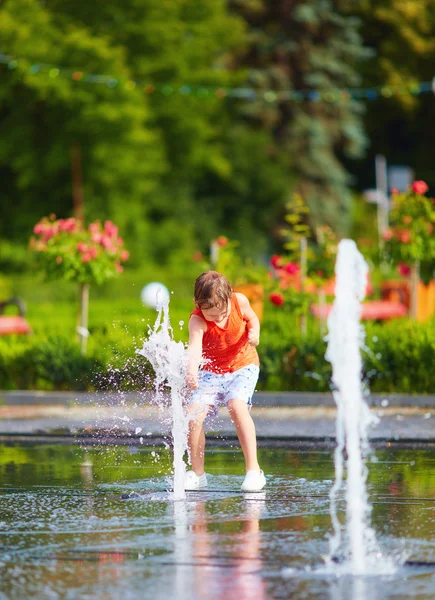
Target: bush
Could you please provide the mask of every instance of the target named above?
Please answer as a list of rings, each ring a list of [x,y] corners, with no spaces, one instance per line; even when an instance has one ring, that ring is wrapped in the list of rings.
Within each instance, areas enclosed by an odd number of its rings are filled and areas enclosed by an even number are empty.
[[[99,369],[103,368],[102,362],[95,357],[86,357],[81,355],[79,346],[71,341],[59,336],[53,336],[44,340],[32,338],[18,341],[11,338],[0,341],[0,386],[5,389],[80,390],[88,389],[94,373]]]
[[[403,319],[382,324],[372,323],[366,324],[366,343],[363,353],[363,376],[372,393],[435,393],[435,372],[431,367],[435,351],[435,322],[423,323]],[[317,331],[310,331],[307,336],[302,337],[297,328],[275,322],[274,324],[264,323],[262,330],[262,337],[259,349],[261,364],[261,371],[259,389],[273,391],[302,391],[325,392],[330,389],[331,365],[325,360],[326,342]]]

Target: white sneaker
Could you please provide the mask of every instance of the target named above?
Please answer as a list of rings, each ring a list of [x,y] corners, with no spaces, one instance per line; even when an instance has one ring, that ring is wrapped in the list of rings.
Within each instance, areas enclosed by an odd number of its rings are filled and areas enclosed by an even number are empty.
[[[199,477],[193,470],[189,470],[185,475],[184,483],[184,487],[186,491],[192,490],[196,490],[204,488],[208,486],[207,478],[205,473]]]
[[[263,489],[266,483],[266,479],[262,470],[258,471],[252,470],[247,472],[247,473],[240,489],[245,492],[254,492],[259,491]]]

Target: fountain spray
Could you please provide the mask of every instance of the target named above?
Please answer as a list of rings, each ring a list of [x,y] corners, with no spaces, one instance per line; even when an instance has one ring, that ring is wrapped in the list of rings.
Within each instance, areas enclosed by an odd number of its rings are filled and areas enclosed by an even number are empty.
[[[155,386],[157,397],[162,397],[161,387],[165,383],[170,387],[172,419],[172,424],[174,480],[173,487],[175,500],[185,499],[184,479],[185,473],[185,464],[183,458],[187,448],[187,440],[188,418],[183,408],[183,391],[185,387],[185,380],[187,371],[188,353],[182,341],[176,342],[173,338],[173,333],[169,318],[169,299],[157,304],[158,315],[153,328],[150,332],[148,338],[137,352],[146,358],[151,364],[155,372]]]
[[[350,561],[351,574],[366,574],[371,557],[381,555],[376,547],[375,533],[370,526],[370,516],[371,508],[368,500],[366,487],[367,469],[365,463],[365,456],[369,448],[367,430],[369,425],[377,422],[377,417],[371,413],[365,399],[362,383],[362,367],[361,350],[365,337],[364,330],[360,324],[361,302],[364,298],[367,281],[368,267],[353,240],[342,240],[339,245],[335,272],[336,276],[335,300],[328,321],[328,344],[326,358],[332,365],[333,394],[337,407],[337,423],[336,427],[337,443],[334,456],[335,468],[335,481],[330,493],[331,516],[334,530],[334,534],[330,541],[330,559],[334,558],[342,545],[341,532],[342,527],[337,515],[336,503],[337,495],[343,484],[344,470],[347,477],[346,494],[346,542],[349,547],[340,549]]]

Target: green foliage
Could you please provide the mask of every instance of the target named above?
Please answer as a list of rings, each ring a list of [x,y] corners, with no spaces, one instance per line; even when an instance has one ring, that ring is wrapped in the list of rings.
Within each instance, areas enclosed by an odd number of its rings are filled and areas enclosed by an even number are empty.
[[[0,388],[5,389],[28,389],[61,390],[76,389],[80,390],[89,389],[93,377],[98,370],[102,368],[101,362],[94,357],[85,357],[81,355],[79,346],[66,338],[58,336],[51,336],[43,339],[0,339]]]
[[[324,223],[342,231],[346,228],[351,200],[348,187],[350,180],[341,160],[343,156],[356,158],[361,155],[366,143],[361,116],[363,109],[361,103],[338,92],[339,89],[357,86],[360,81],[357,70],[360,62],[366,55],[356,19],[345,15],[343,2],[308,0],[298,0],[290,4],[284,0],[263,0],[254,6],[250,0],[235,3],[250,25],[250,47],[241,62],[250,69],[249,80],[259,91],[258,97],[243,107],[246,116],[274,133],[276,150],[287,157],[288,163],[298,178],[297,190],[307,199],[315,224]],[[278,95],[281,90],[312,92],[310,98],[297,98],[289,99]],[[264,93],[271,89],[277,92],[270,97],[271,102],[264,102]]]
[[[361,34],[366,44],[372,51],[371,57],[359,65],[364,87],[380,86],[381,92],[376,99],[366,103],[365,127],[371,142],[371,151],[364,160],[349,166],[350,170],[357,176],[360,189],[373,188],[374,180],[373,156],[378,153],[385,155],[390,165],[409,165],[419,179],[427,181],[432,189],[435,185],[435,179],[432,160],[435,137],[433,130],[426,125],[435,119],[435,109],[432,92],[419,94],[416,89],[421,82],[430,82],[433,77],[433,54],[435,46],[435,14],[433,0],[382,0],[362,0],[358,2],[347,2],[347,12],[360,18],[362,23]]]
[[[29,269],[31,264],[31,254],[27,248],[23,245],[6,240],[0,240],[0,272],[7,273],[11,272],[18,273],[23,272]]]

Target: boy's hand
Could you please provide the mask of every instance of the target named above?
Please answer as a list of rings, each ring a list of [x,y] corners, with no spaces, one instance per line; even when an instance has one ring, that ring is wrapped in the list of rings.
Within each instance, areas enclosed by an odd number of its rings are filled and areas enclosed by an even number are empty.
[[[198,380],[196,374],[189,373],[186,377],[186,387],[190,389],[197,389],[199,386]]]
[[[259,345],[259,336],[258,332],[253,329],[249,329],[248,332],[248,342],[251,346],[255,346],[254,347]]]

